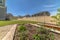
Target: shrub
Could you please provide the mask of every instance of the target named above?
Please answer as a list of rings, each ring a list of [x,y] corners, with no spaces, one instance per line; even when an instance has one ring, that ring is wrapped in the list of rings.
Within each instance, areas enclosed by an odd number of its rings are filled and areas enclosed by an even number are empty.
[[[37,29],[37,33],[45,34],[49,34],[50,30],[48,30],[42,27],[41,27]]]
[[[22,25],[19,27],[19,31],[22,32],[26,31],[26,27]]]
[[[54,35],[53,34],[49,34],[48,37],[49,40],[54,40]]]
[[[44,34],[40,35],[42,34],[34,34],[33,37],[34,40],[47,40],[46,35]]]
[[[11,19],[9,18],[5,18],[6,21],[9,21]]]
[[[40,35],[36,34],[34,34],[33,37],[34,40],[40,40]]]
[[[54,35],[51,33],[49,32],[51,31],[46,29],[42,27],[40,28],[38,28],[37,33],[33,35],[33,39],[36,40],[54,40]]]
[[[56,22],[56,25],[59,26],[60,26],[60,7],[57,11],[59,12],[54,16],[51,17],[55,19],[50,21],[55,22]]]
[[[28,40],[28,37],[27,32],[24,32],[20,33],[20,40]]]

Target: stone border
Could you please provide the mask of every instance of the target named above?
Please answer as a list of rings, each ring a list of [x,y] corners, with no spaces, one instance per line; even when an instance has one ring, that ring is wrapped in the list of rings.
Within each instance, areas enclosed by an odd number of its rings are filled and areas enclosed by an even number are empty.
[[[14,35],[16,27],[17,27],[17,24],[14,24],[10,30],[4,37],[4,38],[1,39],[3,40],[13,40]]]

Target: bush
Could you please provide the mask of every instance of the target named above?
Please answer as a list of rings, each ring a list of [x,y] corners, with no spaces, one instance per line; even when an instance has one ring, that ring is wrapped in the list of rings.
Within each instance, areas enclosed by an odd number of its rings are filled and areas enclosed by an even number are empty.
[[[50,30],[48,30],[42,27],[38,28],[37,31],[38,35],[39,33],[44,34],[49,34]]]
[[[54,40],[54,35],[53,34],[49,34],[48,37],[49,40]]]
[[[60,26],[60,7],[57,11],[59,12],[54,16],[51,17],[55,19],[50,21],[55,22],[56,22],[56,25],[59,26]]]
[[[33,37],[34,40],[40,40],[40,35],[38,34],[34,34]]]
[[[9,18],[4,19],[8,21],[11,19]]]
[[[28,38],[27,32],[24,32],[20,33],[20,40],[28,40],[27,36]]]
[[[26,26],[25,28],[22,24],[19,28],[19,31],[22,32],[26,31]]]
[[[34,34],[33,37],[34,40],[54,40],[54,35],[51,34],[51,35],[39,34]]]
[[[38,28],[37,33],[33,35],[33,39],[36,40],[54,40],[54,35],[51,33],[49,32],[51,31],[46,29],[42,27],[40,28]]]

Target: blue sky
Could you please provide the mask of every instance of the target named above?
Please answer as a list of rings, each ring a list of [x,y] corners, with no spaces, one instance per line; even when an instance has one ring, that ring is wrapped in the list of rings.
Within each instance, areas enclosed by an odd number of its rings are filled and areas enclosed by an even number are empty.
[[[31,14],[29,15],[36,13],[44,11],[48,11],[52,14],[50,15],[55,15],[57,13],[57,9],[60,8],[60,0],[6,0],[7,12],[7,13],[11,13],[16,16],[21,15]]]

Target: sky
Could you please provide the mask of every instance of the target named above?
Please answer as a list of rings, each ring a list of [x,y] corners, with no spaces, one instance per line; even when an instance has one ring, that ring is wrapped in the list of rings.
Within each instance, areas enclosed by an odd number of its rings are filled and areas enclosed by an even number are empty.
[[[48,11],[52,14],[50,15],[55,15],[57,13],[57,9],[60,8],[60,0],[6,0],[7,12],[7,13],[11,13],[15,16],[22,15],[23,16],[27,14],[30,14],[31,15],[39,12]]]

